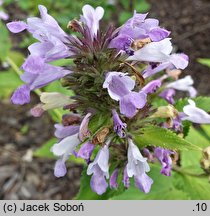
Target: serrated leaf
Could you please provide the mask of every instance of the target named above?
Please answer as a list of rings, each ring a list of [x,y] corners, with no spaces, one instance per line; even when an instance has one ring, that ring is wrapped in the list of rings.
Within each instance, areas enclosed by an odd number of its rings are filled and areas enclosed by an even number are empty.
[[[192,124],[190,121],[184,121],[182,122],[183,126],[183,132],[184,138],[187,136],[190,130],[190,128]]]
[[[173,183],[175,179],[175,174],[173,171],[171,177],[167,177],[163,175],[160,174],[160,167],[156,165],[151,165],[151,170],[148,174],[153,180],[154,182],[151,188],[151,191],[147,194],[145,194],[137,188],[135,187],[133,183],[132,183],[130,188],[123,193],[117,196],[115,196],[110,199],[115,200],[181,200],[190,199],[188,195],[182,190],[177,189],[174,185]]]
[[[186,175],[183,175],[179,174],[179,176],[177,176],[180,180],[179,181],[179,185],[177,185],[177,188],[184,191],[189,196],[191,200],[209,200],[210,198],[210,192],[209,194],[210,189],[210,185],[209,181],[207,177],[198,177]],[[178,173],[176,174],[178,175]]]
[[[198,173],[203,173],[203,171],[200,166],[200,161],[202,157],[202,152],[200,151],[182,151],[181,154],[181,164],[182,168],[184,168],[191,169],[193,172]],[[210,140],[206,139],[199,131],[192,127],[191,127],[188,135],[186,138],[186,140],[197,146],[201,147],[202,149],[210,145]]]
[[[161,127],[155,126],[148,126],[144,128],[143,128],[138,131],[138,135],[136,132],[134,135],[134,139],[137,145],[141,146],[139,147],[152,146],[157,146],[162,147],[167,149],[176,150],[201,150],[197,146],[192,144],[186,140],[180,137],[171,131],[167,129]]]
[[[196,106],[206,111],[206,112],[210,112],[210,97],[197,97],[192,99],[196,104]],[[175,107],[178,111],[182,112],[183,111],[183,107],[186,105],[188,105],[188,98],[184,98],[186,99],[181,99],[178,101],[177,102],[175,105]]]
[[[198,62],[206,66],[210,67],[210,59],[208,58],[200,58],[199,57]]]
[[[92,133],[93,134],[105,127],[109,127],[111,123],[111,119],[110,115],[104,114],[100,113],[102,114],[97,114],[90,119],[89,125],[89,129]]]

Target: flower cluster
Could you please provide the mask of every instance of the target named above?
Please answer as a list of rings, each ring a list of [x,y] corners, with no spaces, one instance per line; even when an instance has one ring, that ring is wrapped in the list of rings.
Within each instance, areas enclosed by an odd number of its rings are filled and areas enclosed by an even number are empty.
[[[63,87],[73,90],[74,96],[70,97],[57,92],[49,93],[45,92],[40,95],[40,103],[31,110],[33,116],[41,116],[44,111],[60,107],[69,110],[69,114],[64,115],[61,123],[55,125],[55,135],[58,139],[51,149],[54,155],[58,157],[54,170],[55,177],[63,177],[67,171],[65,164],[70,155],[82,158],[87,162],[87,175],[92,175],[90,183],[92,190],[101,195],[107,190],[108,186],[112,189],[117,189],[122,182],[125,188],[130,188],[130,178],[134,178],[135,186],[147,194],[150,190],[153,181],[148,174],[150,170],[149,162],[159,162],[162,166],[160,173],[170,177],[173,163],[173,156],[177,152],[157,146],[154,141],[147,148],[136,140],[135,136],[140,129],[148,125],[153,125],[165,128],[181,134],[183,130],[183,121],[190,121],[194,123],[210,123],[210,115],[203,110],[197,107],[193,99],[189,100],[189,104],[184,107],[183,112],[179,112],[174,107],[177,90],[187,92],[191,98],[195,97],[197,93],[190,75],[179,79],[182,70],[186,68],[189,60],[187,55],[183,53],[172,53],[173,48],[169,37],[170,32],[160,26],[157,19],[147,18],[148,14],[139,14],[135,11],[132,18],[119,28],[115,30],[111,25],[104,33],[100,28],[100,21],[103,17],[105,10],[101,7],[93,8],[89,5],[84,6],[79,20],[73,20],[69,22],[68,27],[71,31],[71,35],[64,32],[59,26],[55,19],[49,15],[46,8],[40,4],[39,9],[41,17],[28,18],[27,22],[15,21],[7,24],[8,29],[15,34],[27,30],[38,41],[28,47],[30,54],[22,66],[23,73],[20,77],[25,84],[19,87],[13,94],[11,99],[14,104],[22,105],[30,102],[30,92],[43,87],[56,80],[61,80]],[[64,67],[54,66],[51,62],[66,58],[72,59],[73,63]],[[154,108],[152,103],[156,99],[163,99],[167,105]]]

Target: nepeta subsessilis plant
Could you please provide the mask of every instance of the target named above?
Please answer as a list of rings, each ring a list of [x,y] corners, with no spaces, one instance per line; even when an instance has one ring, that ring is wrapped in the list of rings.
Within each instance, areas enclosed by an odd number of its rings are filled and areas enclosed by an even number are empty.
[[[191,76],[179,79],[182,70],[188,66],[188,56],[182,53],[172,53],[172,45],[169,37],[170,32],[159,26],[159,20],[147,18],[147,14],[140,14],[136,13],[122,26],[116,29],[110,26],[107,27],[106,31],[102,31],[99,24],[105,12],[102,7],[93,8],[89,5],[84,6],[79,20],[69,21],[68,28],[72,31],[72,35],[65,33],[48,13],[46,7],[39,5],[41,18],[28,18],[27,22],[19,21],[8,23],[7,26],[11,32],[16,33],[26,30],[38,41],[28,47],[30,54],[22,66],[24,72],[20,78],[26,83],[16,90],[11,99],[14,104],[22,105],[30,102],[30,92],[36,89],[41,88],[56,80],[61,80],[62,86],[73,91],[75,95],[70,98],[58,92],[48,93],[42,93],[40,97],[41,102],[30,111],[35,116],[41,116],[44,111],[60,107],[69,110],[69,114],[63,116],[61,124],[55,124],[55,135],[59,140],[51,149],[54,155],[58,157],[54,170],[55,177],[63,177],[67,172],[65,164],[70,155],[82,158],[88,163],[87,175],[91,175],[90,187],[98,194],[103,194],[107,189],[109,185],[111,189],[117,189],[122,181],[126,189],[130,186],[130,177],[134,179],[135,184],[142,192],[149,193],[153,181],[149,175],[150,167],[148,162],[159,161],[162,167],[160,173],[170,177],[173,163],[176,163],[175,157],[179,145],[187,148],[189,143],[185,143],[183,137],[183,121],[189,121],[196,123],[210,123],[210,115],[203,110],[197,107],[193,100],[189,98],[189,104],[184,107],[181,113],[175,107],[175,100],[176,91],[183,91],[188,93],[191,98],[195,97],[196,93]],[[73,64],[62,67],[55,66],[50,63],[63,58],[69,58],[73,60]],[[154,105],[158,99],[164,101],[165,105]]]

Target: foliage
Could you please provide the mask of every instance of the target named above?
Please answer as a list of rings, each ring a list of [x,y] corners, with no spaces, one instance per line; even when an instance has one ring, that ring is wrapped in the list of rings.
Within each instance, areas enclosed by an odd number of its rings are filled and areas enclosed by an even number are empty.
[[[191,144],[191,143],[184,139],[183,139],[174,133],[164,128],[163,128],[156,126],[150,126],[143,128],[137,132],[139,133],[137,134],[135,134],[135,143],[142,147],[149,146],[158,146],[169,149],[176,150],[199,150],[199,148],[195,145]]]

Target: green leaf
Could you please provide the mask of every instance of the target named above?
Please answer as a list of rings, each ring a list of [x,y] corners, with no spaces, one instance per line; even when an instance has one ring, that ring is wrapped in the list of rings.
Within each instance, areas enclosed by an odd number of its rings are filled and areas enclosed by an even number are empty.
[[[57,139],[55,138],[53,138],[51,139],[45,143],[39,148],[35,151],[34,151],[33,155],[36,157],[52,159],[56,159],[56,158],[53,154],[50,149],[51,149],[52,146],[56,143],[57,143]],[[70,155],[69,161],[72,162],[73,162],[77,164],[83,164],[85,163],[84,160],[79,158],[74,158],[76,157],[72,155],[71,157]]]
[[[203,173],[203,171],[200,166],[200,161],[202,157],[202,152],[200,151],[182,151],[181,154],[181,164],[182,168],[186,168],[191,170],[196,173]],[[199,131],[192,127],[191,127],[188,135],[186,138],[186,140],[199,147],[204,148],[210,145],[210,140],[207,140],[204,136],[203,137]]]
[[[158,97],[154,97],[153,99],[152,97],[152,104],[153,108],[157,108],[161,106],[167,106],[168,105],[167,101],[163,99]]]
[[[197,98],[193,98],[193,100],[196,104],[196,106],[206,111],[206,112],[210,112],[210,97],[195,97]],[[175,105],[175,107],[178,111],[182,112],[183,111],[183,107],[188,104],[188,98],[184,98],[186,99],[181,99],[178,101],[177,102]]]
[[[11,93],[19,86],[23,83],[22,82],[19,78],[18,75],[17,75],[12,71],[9,71],[5,72],[0,72],[0,90],[1,88],[0,94],[0,98],[6,98],[10,97]]]
[[[11,42],[10,40],[8,31],[6,27],[1,21],[0,19],[0,29],[1,33],[0,34],[1,34],[0,39],[0,60],[5,60],[5,59],[7,56],[11,47]]]
[[[183,132],[184,138],[187,136],[190,130],[190,128],[192,124],[190,121],[184,121],[182,122],[183,126]]]
[[[209,181],[207,177],[196,177],[187,175],[183,175],[177,174],[178,176],[176,177],[180,178],[179,183],[179,185],[176,185],[177,188],[184,191],[189,196],[191,200],[209,200],[210,198],[210,185]]]
[[[74,95],[73,91],[69,90],[68,89],[63,87],[60,82],[61,81],[56,81],[52,83],[51,83],[44,88],[45,91],[48,92],[58,92],[69,96],[73,96]]]
[[[106,113],[105,114],[99,113],[101,114],[96,114],[96,115],[92,117],[89,123],[89,128],[92,133],[93,134],[102,129],[102,128],[109,127],[111,123],[111,119],[110,115]]]
[[[206,138],[210,140],[210,125],[201,125],[201,128],[204,132],[206,136]],[[209,140],[209,142],[210,142],[210,141]],[[210,143],[209,144],[210,146]]]
[[[151,165],[151,170],[148,175],[152,178],[154,182],[151,188],[151,191],[147,194],[145,194],[137,188],[135,187],[133,182],[128,190],[121,194],[110,199],[115,200],[178,200],[182,200],[189,199],[189,196],[183,191],[176,188],[173,183],[175,179],[175,174],[173,171],[171,177],[167,177],[163,175],[160,174],[160,167],[156,165]]]
[[[161,127],[155,126],[148,126],[144,128],[143,128],[138,131],[138,133],[135,133],[134,139],[137,145],[141,146],[139,147],[152,146],[157,146],[162,147],[167,149],[176,150],[201,150],[197,146],[192,144],[186,140],[180,137],[171,131],[167,129]]]
[[[208,58],[200,58],[199,57],[198,62],[206,66],[210,67],[210,59]]]

